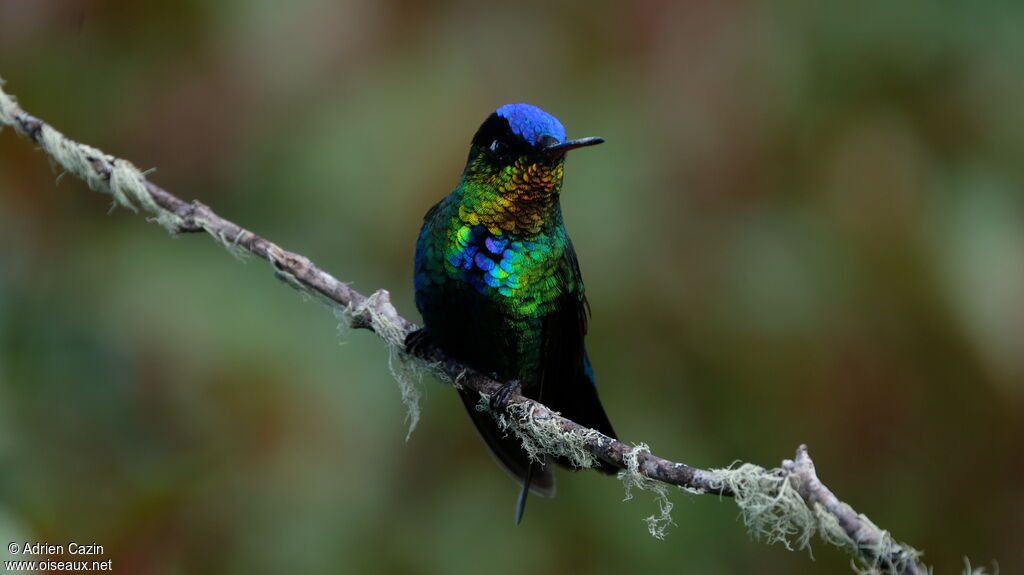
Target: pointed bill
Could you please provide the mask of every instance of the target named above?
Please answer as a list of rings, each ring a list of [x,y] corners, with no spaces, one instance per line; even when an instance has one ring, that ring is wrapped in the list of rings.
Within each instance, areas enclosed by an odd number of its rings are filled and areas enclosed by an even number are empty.
[[[545,146],[544,151],[550,154],[561,154],[573,149],[600,144],[604,142],[603,138],[597,137],[586,137],[584,138],[569,140],[562,142],[554,142]]]

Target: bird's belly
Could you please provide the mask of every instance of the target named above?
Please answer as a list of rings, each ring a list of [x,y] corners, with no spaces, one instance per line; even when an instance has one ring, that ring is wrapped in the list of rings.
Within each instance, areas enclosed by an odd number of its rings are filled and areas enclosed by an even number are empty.
[[[540,362],[540,327],[544,316],[525,316],[516,312],[515,302],[497,300],[489,295],[480,293],[466,282],[455,280],[444,286],[437,286],[429,293],[417,293],[417,301],[425,323],[435,343],[450,354],[482,372],[495,375],[502,379],[519,379],[526,389],[533,385]]]

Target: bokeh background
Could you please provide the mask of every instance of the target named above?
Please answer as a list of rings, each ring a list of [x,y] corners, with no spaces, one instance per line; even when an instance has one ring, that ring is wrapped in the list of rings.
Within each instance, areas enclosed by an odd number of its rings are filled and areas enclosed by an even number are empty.
[[[562,201],[595,311],[588,340],[605,403],[623,440],[649,443],[658,454],[699,466],[725,466],[738,459],[772,466],[808,442],[822,477],[838,494],[898,537],[922,549],[940,574],[998,559],[1004,573],[1024,572],[1024,4],[904,2],[520,2],[490,9],[477,2],[0,0],[0,74],[25,107],[72,137],[157,170],[152,180],[312,259],[362,292],[388,287],[400,311],[418,321],[411,295],[411,253],[423,213],[455,184],[476,126],[498,105],[526,100],[556,114],[572,136],[603,135],[607,144],[571,155]],[[621,483],[594,473],[562,474],[556,500],[532,499],[523,526],[512,526],[516,488],[485,454],[452,391],[431,379],[422,383],[424,418],[408,442],[403,409],[381,345],[371,334],[344,330],[328,309],[299,297],[259,262],[238,263],[203,236],[171,237],[70,178],[60,179],[31,144],[5,129],[0,143],[0,540],[99,542],[119,573],[703,573],[840,573],[849,570],[846,556],[819,543],[813,557],[750,542],[731,501],[673,493],[675,525],[664,542],[649,537],[642,520],[656,509],[648,494],[624,503]]]

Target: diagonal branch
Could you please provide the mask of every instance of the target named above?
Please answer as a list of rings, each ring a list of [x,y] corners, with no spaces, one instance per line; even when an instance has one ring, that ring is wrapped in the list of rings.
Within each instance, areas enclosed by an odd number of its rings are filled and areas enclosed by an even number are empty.
[[[780,468],[770,470],[749,463],[725,469],[701,469],[655,456],[643,444],[631,446],[575,423],[535,401],[516,393],[511,398],[506,412],[494,414],[507,429],[518,436],[529,453],[567,456],[581,467],[592,466],[596,458],[622,469],[619,476],[627,485],[657,492],[663,515],[647,519],[653,534],[663,536],[671,504],[666,497],[666,485],[678,486],[692,492],[733,497],[740,508],[747,527],[754,536],[791,547],[806,548],[814,534],[852,554],[860,572],[922,575],[930,572],[913,548],[900,543],[836,497],[818,478],[806,447],[801,444],[794,460],[784,460]],[[186,202],[149,181],[129,162],[68,139],[43,121],[24,112],[4,90],[0,79],[0,130],[6,124],[36,143],[53,161],[84,181],[95,191],[112,195],[115,204],[137,211],[139,206],[173,234],[205,232],[235,254],[252,254],[268,261],[278,277],[300,291],[314,295],[348,319],[352,326],[374,331],[394,353],[445,380],[491,396],[502,384],[469,368],[435,348],[417,349],[414,357],[404,348],[404,340],[416,325],[397,314],[385,289],[366,297],[316,266],[313,262],[223,218],[198,201]]]

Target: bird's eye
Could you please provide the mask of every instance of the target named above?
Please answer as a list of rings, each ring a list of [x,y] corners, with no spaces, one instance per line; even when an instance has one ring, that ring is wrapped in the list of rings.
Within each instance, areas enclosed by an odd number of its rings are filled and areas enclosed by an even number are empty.
[[[489,149],[492,154],[497,158],[502,159],[506,157],[509,149],[508,145],[502,140],[498,139],[491,142]]]

